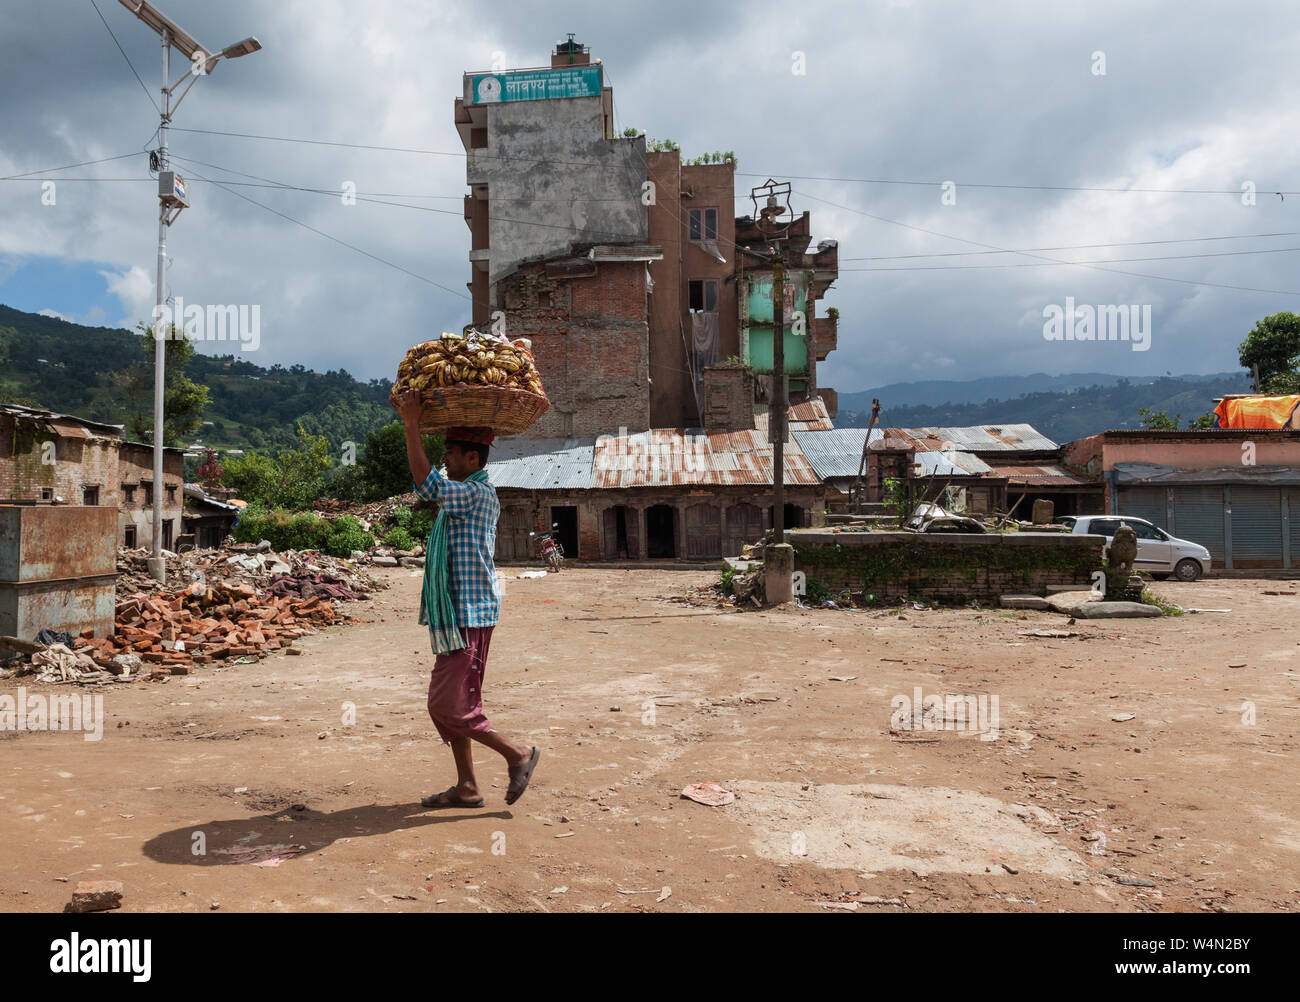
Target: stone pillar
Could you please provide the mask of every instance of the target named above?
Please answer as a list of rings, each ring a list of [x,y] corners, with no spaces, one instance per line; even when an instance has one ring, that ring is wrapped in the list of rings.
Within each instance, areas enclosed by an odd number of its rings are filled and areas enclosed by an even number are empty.
[[[768,544],[764,549],[764,579],[766,604],[770,606],[788,603],[794,600],[793,589],[794,551],[792,544]]]

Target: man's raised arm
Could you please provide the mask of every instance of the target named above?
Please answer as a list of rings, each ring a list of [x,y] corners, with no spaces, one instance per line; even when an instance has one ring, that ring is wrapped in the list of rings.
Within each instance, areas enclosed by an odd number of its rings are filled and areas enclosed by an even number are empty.
[[[423,407],[419,392],[409,390],[398,395],[395,406],[405,427],[407,455],[413,481],[417,485],[423,485],[432,469],[432,465],[425,451],[419,424]]]

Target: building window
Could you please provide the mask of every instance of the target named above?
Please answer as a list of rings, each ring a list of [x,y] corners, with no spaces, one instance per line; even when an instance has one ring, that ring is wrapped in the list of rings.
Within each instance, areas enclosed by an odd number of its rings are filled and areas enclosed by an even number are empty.
[[[170,550],[173,544],[173,525],[171,520],[165,520],[162,525],[163,531],[163,537],[162,544],[163,548]]]
[[[144,491],[144,507],[151,507],[153,503],[153,487],[152,482],[142,482],[141,485]]]
[[[718,299],[718,280],[690,280],[689,285],[689,309],[693,311],[701,310],[707,312],[716,312]]]
[[[98,486],[85,486],[83,489],[83,505],[92,506],[98,506],[99,502],[99,490]]]
[[[176,498],[176,489],[175,485],[166,485],[167,502],[171,503],[174,502]]]
[[[123,500],[124,504],[130,504],[134,503],[134,497],[136,485],[130,484],[122,484]]]
[[[53,488],[40,488],[40,501],[53,501]]]
[[[690,241],[711,240],[717,240],[718,209],[714,208],[704,208],[702,209],[690,209],[689,214],[689,237]]]
[[[133,524],[124,528],[124,545],[128,548],[136,548],[137,544],[137,528]]]

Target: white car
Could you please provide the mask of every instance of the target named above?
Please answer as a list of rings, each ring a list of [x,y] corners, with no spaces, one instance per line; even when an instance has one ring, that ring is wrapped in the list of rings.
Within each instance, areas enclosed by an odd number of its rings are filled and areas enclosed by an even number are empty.
[[[1190,541],[1176,538],[1144,519],[1126,516],[1106,515],[1091,515],[1063,518],[1068,523],[1072,523],[1072,533],[1098,535],[1106,538],[1108,546],[1120,524],[1128,524],[1137,535],[1137,555],[1133,570],[1147,572],[1159,580],[1172,575],[1182,581],[1195,581],[1211,569],[1211,555],[1205,547]]]

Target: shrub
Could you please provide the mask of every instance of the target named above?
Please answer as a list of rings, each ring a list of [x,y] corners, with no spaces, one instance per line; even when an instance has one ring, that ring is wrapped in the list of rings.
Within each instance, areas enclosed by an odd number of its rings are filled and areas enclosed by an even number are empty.
[[[393,527],[410,531],[412,522],[413,514],[411,508],[407,506],[399,506],[393,510],[391,517],[392,517]]]
[[[412,536],[422,541],[426,539],[432,530],[435,517],[434,513],[426,508],[420,508],[413,513],[410,526],[408,530]]]
[[[386,544],[400,550],[409,550],[413,549],[415,544],[410,534],[407,530],[400,527],[396,527],[389,531],[383,540]]]
[[[360,522],[354,516],[345,515],[334,521],[333,532],[329,537],[325,549],[328,554],[337,557],[348,557],[354,550],[365,550],[375,545],[375,540],[372,534],[362,529]]]

